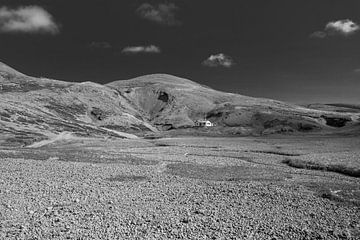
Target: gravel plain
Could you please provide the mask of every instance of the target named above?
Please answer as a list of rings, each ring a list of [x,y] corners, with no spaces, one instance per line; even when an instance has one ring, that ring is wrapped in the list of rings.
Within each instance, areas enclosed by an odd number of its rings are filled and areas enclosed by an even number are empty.
[[[282,163],[285,157],[344,164],[358,167],[360,163],[360,137],[305,137],[285,136],[262,138],[202,138],[190,137],[150,140],[89,139],[80,141],[59,142],[36,149],[22,148],[0,148],[0,239],[360,239],[360,179],[332,172],[297,169]]]

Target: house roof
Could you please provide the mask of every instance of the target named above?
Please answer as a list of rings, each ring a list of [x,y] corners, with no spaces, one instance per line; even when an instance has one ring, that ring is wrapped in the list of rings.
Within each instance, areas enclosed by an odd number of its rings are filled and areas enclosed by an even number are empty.
[[[211,122],[208,120],[198,120],[195,122],[202,122],[206,123],[207,122]]]

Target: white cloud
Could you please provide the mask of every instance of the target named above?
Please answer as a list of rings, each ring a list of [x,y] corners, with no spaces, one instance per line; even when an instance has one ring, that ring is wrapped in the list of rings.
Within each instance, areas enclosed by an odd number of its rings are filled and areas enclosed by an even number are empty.
[[[317,31],[313,33],[309,36],[312,38],[325,38],[327,37],[327,33],[322,31]]]
[[[360,26],[356,23],[349,19],[343,19],[345,20],[340,20],[328,22],[325,27],[323,31],[317,31],[311,34],[310,37],[315,38],[325,38],[325,37],[338,35],[343,36],[349,36],[355,33],[360,30]]]
[[[360,30],[360,26],[354,22],[348,19],[344,20],[341,20],[329,22],[324,29],[328,32],[338,33],[344,35],[350,35]]]
[[[122,51],[122,53],[129,54],[146,53],[161,53],[161,49],[158,47],[154,45],[150,45],[148,46],[131,46],[125,47]]]
[[[161,24],[170,26],[181,25],[181,22],[176,19],[175,13],[179,8],[173,3],[164,3],[156,5],[155,6],[148,3],[143,3],[136,11],[137,14],[141,17],[148,20]]]
[[[210,67],[217,67],[221,66],[229,68],[233,66],[235,64],[231,57],[226,55],[222,53],[218,53],[220,54],[212,55],[204,61],[203,62],[202,64],[205,66]]]
[[[59,26],[55,23],[53,18],[51,14],[46,11],[46,10],[39,6],[24,6],[16,9],[12,9],[5,7],[0,8],[0,32],[17,32],[32,33],[39,32],[55,34],[59,33]]]

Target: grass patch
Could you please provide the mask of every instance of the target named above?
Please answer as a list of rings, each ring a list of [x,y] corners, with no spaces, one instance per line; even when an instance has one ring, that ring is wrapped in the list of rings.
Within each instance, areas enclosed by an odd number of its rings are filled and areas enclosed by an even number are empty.
[[[249,166],[223,166],[201,165],[197,164],[177,163],[167,165],[166,173],[182,177],[196,179],[218,181],[226,181],[230,182],[245,181],[281,181],[289,176],[273,169],[265,168],[260,168]]]
[[[44,149],[22,149],[6,150],[0,151],[0,159],[7,158],[15,158],[37,160],[44,161],[55,158],[59,161],[68,162],[77,162],[99,164],[112,164],[139,165],[145,165],[145,166],[158,164],[158,161],[154,160],[148,160],[128,154],[116,154],[108,153],[101,151],[82,150],[70,149],[54,149],[46,148]]]
[[[174,146],[169,144],[163,143],[155,143],[153,144],[157,147],[167,147]]]
[[[34,143],[40,141],[48,139],[46,138],[48,137],[38,134],[34,133],[20,132],[16,132],[13,137],[6,138],[4,144],[3,142],[2,146],[13,147],[23,147],[28,146]]]
[[[156,139],[160,139],[164,137],[162,135],[150,134],[146,134],[144,137],[144,139],[148,139],[151,140]]]
[[[317,195],[316,196],[336,202],[345,204],[349,204],[357,206],[360,206],[360,187],[355,184],[350,184],[338,182],[339,183],[325,182],[308,182],[302,184]]]
[[[346,201],[342,198],[334,194],[328,189],[323,189],[319,191],[318,194],[321,198],[330,199],[328,200],[339,202],[344,202]]]
[[[136,165],[154,165],[158,163],[157,161],[153,160],[148,160],[144,159],[128,154],[112,154],[103,152],[89,151],[69,150],[64,154],[58,152],[55,156],[59,157],[59,161],[72,162],[84,162],[102,164],[115,164]]]
[[[189,145],[184,145],[184,147],[200,148],[207,149],[218,149],[221,147],[217,146],[203,146]],[[180,144],[179,146],[181,146]]]
[[[193,156],[208,157],[225,158],[229,158],[242,160],[250,163],[255,163],[251,158],[244,156],[231,156],[225,155],[209,154],[205,154],[189,153],[191,154],[187,154],[187,156]]]
[[[270,154],[274,155],[287,156],[301,156],[301,154],[292,153],[288,153],[277,151],[273,151],[269,150],[269,151],[256,150],[253,150],[249,151],[244,151],[247,152],[257,153]]]
[[[323,171],[334,172],[353,177],[355,177],[359,178],[360,176],[360,169],[357,169],[345,166],[340,164],[336,164],[332,165],[333,164],[326,165],[324,164],[311,162],[298,159],[291,159],[287,158],[281,162],[284,163],[292,167],[302,169],[316,170]]]

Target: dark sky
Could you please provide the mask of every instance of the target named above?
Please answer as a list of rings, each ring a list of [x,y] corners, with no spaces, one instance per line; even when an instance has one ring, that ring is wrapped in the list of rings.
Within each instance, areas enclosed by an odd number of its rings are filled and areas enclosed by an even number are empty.
[[[71,1],[57,0],[0,0],[0,25],[3,29],[0,33],[0,60],[28,75],[41,76],[70,81],[92,81],[103,83],[153,73],[166,73],[188,78],[216,89],[259,97],[265,97],[299,103],[314,102],[339,102],[360,103],[360,34],[357,23],[360,23],[360,0],[222,0],[75,0]],[[26,26],[4,30],[4,26],[11,20],[17,21],[19,17],[13,13],[22,6],[35,6],[47,12],[53,21],[52,29],[36,28],[38,22],[26,23]],[[227,58],[222,60],[216,59],[204,61],[212,55],[220,57],[220,52]],[[1,12],[12,12],[14,16],[1,18]],[[126,53],[125,47],[144,46],[135,52],[133,47]],[[351,22],[351,30],[346,29]]]

